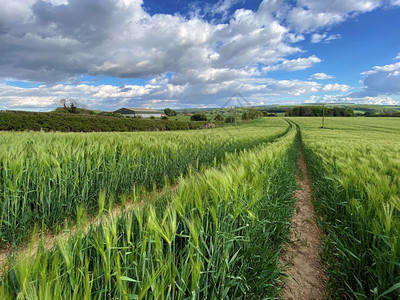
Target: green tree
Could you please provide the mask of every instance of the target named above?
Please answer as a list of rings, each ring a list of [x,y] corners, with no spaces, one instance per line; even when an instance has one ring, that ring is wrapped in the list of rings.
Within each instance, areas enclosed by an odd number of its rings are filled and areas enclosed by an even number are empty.
[[[224,122],[224,118],[221,114],[217,113],[214,118],[216,122],[217,121]]]
[[[243,112],[242,116],[242,120],[249,120],[256,119],[262,116],[263,115],[262,112],[259,111],[255,109],[250,109],[247,111]]]
[[[236,120],[234,116],[228,116],[227,118],[226,116],[225,123],[234,123]]]
[[[165,108],[164,111],[164,113],[168,116],[176,116],[177,114],[177,112],[176,111],[169,108]]]
[[[206,114],[202,113],[196,113],[191,116],[191,121],[207,121],[207,117]]]
[[[75,113],[79,113],[79,110],[77,101],[74,99],[65,99],[65,98],[60,100],[61,109],[66,112],[77,114]]]

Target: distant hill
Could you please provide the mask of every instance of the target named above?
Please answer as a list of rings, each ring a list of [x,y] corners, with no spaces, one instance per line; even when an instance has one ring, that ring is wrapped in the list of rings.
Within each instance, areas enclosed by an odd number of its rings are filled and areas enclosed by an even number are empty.
[[[202,112],[208,114],[214,114],[218,113],[223,114],[235,114],[233,113],[241,114],[245,111],[249,109],[254,109],[262,111],[268,111],[268,113],[283,115],[296,107],[302,106],[303,107],[309,106],[310,107],[318,107],[322,106],[322,103],[304,103],[297,105],[270,105],[258,106],[246,107],[240,106],[236,107],[208,108],[197,108],[177,109],[176,111],[181,114],[185,113],[190,114],[198,112]],[[375,115],[386,116],[384,114],[391,115],[387,113],[395,113],[400,112],[400,105],[375,105],[365,104],[343,103],[328,103],[324,105],[328,109],[338,108],[349,109],[354,111],[355,115],[363,115],[367,112],[366,116]]]

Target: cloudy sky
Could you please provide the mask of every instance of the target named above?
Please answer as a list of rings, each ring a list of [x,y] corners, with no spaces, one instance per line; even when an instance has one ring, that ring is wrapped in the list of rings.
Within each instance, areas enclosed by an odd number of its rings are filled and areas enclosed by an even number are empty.
[[[91,109],[114,110],[123,107],[183,108],[188,107],[220,107],[238,91],[252,105],[334,102],[384,104],[400,104],[400,0],[206,0],[191,1],[177,0],[0,0],[0,109],[18,109],[44,111],[52,110],[62,98],[74,98],[83,106]]]

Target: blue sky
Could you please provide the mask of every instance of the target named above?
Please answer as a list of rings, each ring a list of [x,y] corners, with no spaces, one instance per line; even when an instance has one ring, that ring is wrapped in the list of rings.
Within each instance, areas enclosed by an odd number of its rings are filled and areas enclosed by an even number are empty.
[[[198,107],[219,107],[238,91],[253,105],[316,103],[338,103],[400,104],[400,0],[333,0],[329,1],[311,0],[223,0],[195,1],[173,0],[0,0],[0,109],[16,109],[46,111],[54,109],[62,98],[75,99],[79,104],[90,109],[115,110],[121,107],[175,108]]]

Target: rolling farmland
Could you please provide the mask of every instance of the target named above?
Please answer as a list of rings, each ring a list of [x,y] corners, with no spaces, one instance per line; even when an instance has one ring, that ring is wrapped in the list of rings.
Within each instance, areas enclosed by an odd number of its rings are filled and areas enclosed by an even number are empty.
[[[295,179],[300,137],[313,188],[314,203],[324,234],[324,258],[328,275],[328,297],[342,299],[392,299],[400,296],[400,180],[400,119],[326,118],[326,129],[320,129],[320,118],[265,118],[236,127],[186,132],[123,133],[1,133],[1,236],[3,248],[12,245],[24,247],[35,226],[37,231],[51,231],[55,234],[76,223],[76,230],[67,238],[57,238],[50,249],[44,244],[28,255],[16,251],[4,265],[0,288],[0,299],[190,299],[275,299],[280,297],[285,266],[278,262],[289,236],[294,208]],[[114,203],[128,204],[120,215],[106,217]],[[86,214],[94,218],[103,216],[99,222],[89,222]]]

